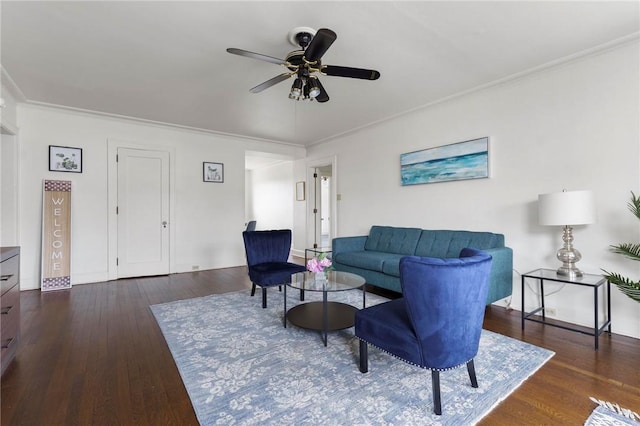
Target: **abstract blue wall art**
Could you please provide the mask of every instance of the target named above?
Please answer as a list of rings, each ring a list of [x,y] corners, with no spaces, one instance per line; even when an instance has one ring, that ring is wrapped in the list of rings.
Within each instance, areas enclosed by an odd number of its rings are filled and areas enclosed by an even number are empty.
[[[487,178],[489,174],[488,157],[488,137],[468,141],[402,154],[400,158],[401,166],[401,180],[402,186],[460,180]]]

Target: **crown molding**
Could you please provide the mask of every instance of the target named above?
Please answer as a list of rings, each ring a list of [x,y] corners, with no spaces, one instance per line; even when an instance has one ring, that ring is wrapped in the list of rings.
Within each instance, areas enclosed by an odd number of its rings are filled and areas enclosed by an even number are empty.
[[[510,83],[511,82],[566,65],[580,60],[598,55],[640,41],[640,32],[636,32],[631,34],[578,52],[511,75],[462,91],[411,109],[393,115],[338,134],[330,136],[314,141],[307,146],[309,147],[331,141],[389,121],[457,98],[494,87]]]
[[[17,103],[18,102],[25,102],[27,99],[23,93],[2,65],[0,65],[0,76],[1,82],[3,87],[7,89],[15,99]]]
[[[46,109],[53,109],[67,111],[81,115],[85,115],[125,121],[157,127],[184,131],[192,133],[201,134],[213,135],[245,141],[251,141],[275,144],[289,146],[299,148],[305,148],[302,145],[280,141],[241,135],[201,128],[151,120],[147,119],[86,109],[30,100],[26,99],[24,103],[31,106]]]

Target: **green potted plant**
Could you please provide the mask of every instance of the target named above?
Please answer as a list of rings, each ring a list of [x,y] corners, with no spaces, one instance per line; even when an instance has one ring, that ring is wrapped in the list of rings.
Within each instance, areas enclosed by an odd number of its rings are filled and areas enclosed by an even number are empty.
[[[640,302],[640,281],[634,281],[617,273],[604,270],[602,271],[606,274],[604,276],[612,283],[618,287],[620,291],[635,301]],[[624,243],[610,246],[613,252],[623,255],[632,260],[640,261],[640,243]],[[631,192],[631,201],[627,204],[630,211],[640,220],[640,197],[635,196],[634,192]]]

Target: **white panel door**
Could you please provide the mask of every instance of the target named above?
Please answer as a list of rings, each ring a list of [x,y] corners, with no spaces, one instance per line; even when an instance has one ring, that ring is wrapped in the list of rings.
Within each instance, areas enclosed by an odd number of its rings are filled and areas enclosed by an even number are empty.
[[[118,184],[117,226],[118,230],[118,278],[138,276],[163,275],[169,273],[169,153],[162,151],[118,148],[118,164],[117,168]]]

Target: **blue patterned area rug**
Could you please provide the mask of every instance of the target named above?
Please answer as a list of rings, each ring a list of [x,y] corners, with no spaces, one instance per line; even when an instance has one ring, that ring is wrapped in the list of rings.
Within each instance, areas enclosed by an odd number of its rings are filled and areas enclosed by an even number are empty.
[[[442,417],[433,414],[430,372],[405,363],[373,347],[369,347],[369,373],[363,374],[358,371],[358,342],[352,328],[328,334],[328,347],[324,347],[320,333],[282,324],[283,308],[282,293],[270,288],[268,309],[261,309],[261,296],[250,297],[248,291],[216,295],[150,306],[164,335],[194,407],[197,418],[202,425],[266,425],[320,424],[327,425],[469,425],[477,422],[552,357],[553,352],[491,332],[483,330],[479,353],[475,359],[479,388],[471,388],[466,368],[462,367],[441,373]],[[330,294],[329,298],[362,307],[362,293],[356,290]],[[288,291],[288,308],[299,302],[297,291]],[[367,294],[367,306],[387,300],[375,295]],[[306,300],[318,300],[318,293],[307,292]]]
[[[590,399],[598,405],[586,421],[584,426],[640,426],[640,414],[628,409],[621,407],[617,404],[601,400],[591,397]]]

